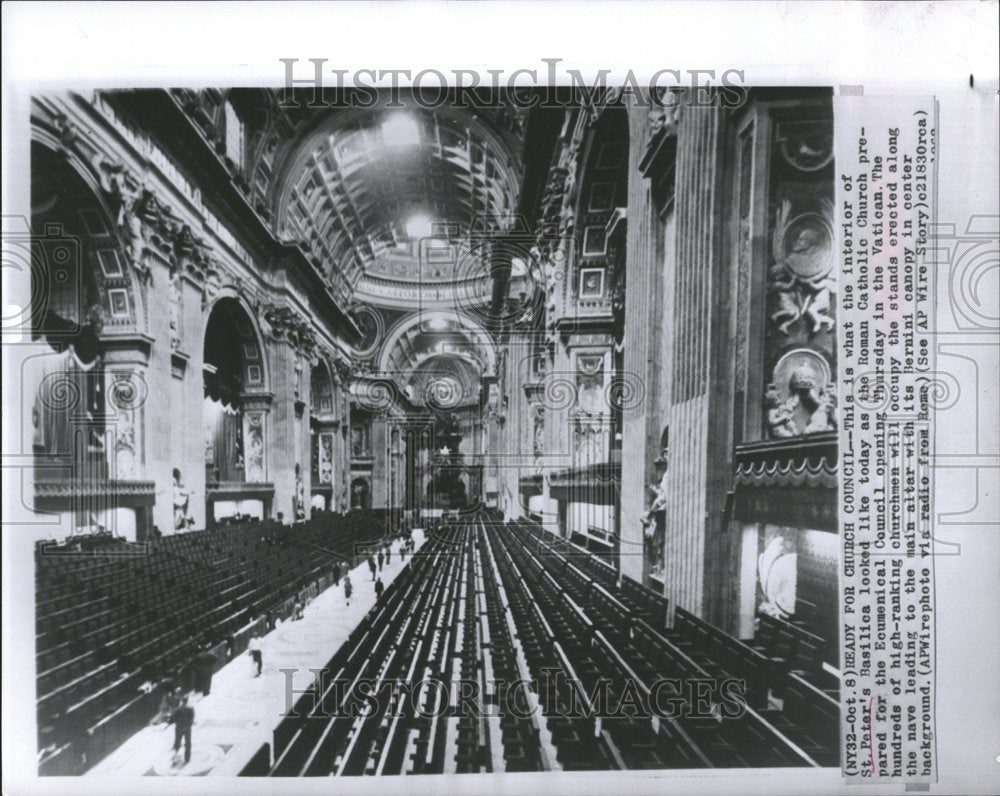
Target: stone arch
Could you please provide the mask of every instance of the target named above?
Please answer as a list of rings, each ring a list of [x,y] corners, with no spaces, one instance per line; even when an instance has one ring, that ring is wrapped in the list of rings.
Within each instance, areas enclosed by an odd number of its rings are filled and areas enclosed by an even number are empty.
[[[213,502],[212,490],[228,490],[225,501],[218,500],[222,508],[216,507],[215,518],[221,520],[226,512],[245,514],[239,501],[254,501],[253,510],[266,512],[267,499],[261,508],[259,491],[266,488],[246,486],[267,483],[267,421],[270,405],[265,354],[259,331],[248,309],[237,295],[218,296],[207,315],[203,345],[204,367],[203,381],[204,387],[203,421],[204,425],[206,480],[209,492],[209,502]]]
[[[30,281],[30,298],[21,315],[33,341],[45,344],[57,354],[31,357],[22,372],[26,411],[30,411],[31,447],[35,457],[34,510],[63,516],[60,524],[71,529],[97,529],[134,538],[148,529],[152,491],[135,485],[145,476],[143,406],[149,394],[144,372],[149,353],[149,339],[137,333],[147,330],[145,284],[123,248],[119,217],[94,165],[82,159],[70,140],[61,140],[50,127],[36,119],[32,128],[31,235],[22,246]],[[113,507],[84,486],[96,482],[131,483],[131,488],[120,492]]]
[[[603,110],[588,129],[580,162],[575,211],[576,263],[570,288],[573,295],[582,301],[611,302],[614,277],[624,275],[617,273],[616,262],[624,257],[625,238],[614,234],[613,223],[617,209],[627,205],[629,148],[629,114],[624,106],[616,105]]]
[[[454,324],[456,331],[471,342],[475,348],[483,353],[482,365],[484,374],[494,374],[496,370],[497,356],[494,342],[488,331],[468,315],[451,310],[435,310],[431,312],[419,312],[404,317],[390,330],[379,352],[377,361],[379,372],[388,373],[393,369],[390,358],[402,339],[408,334],[426,324],[436,321],[446,324]]]
[[[53,342],[57,339],[71,340],[77,330],[91,325],[98,336],[148,330],[148,318],[145,293],[133,263],[123,247],[120,229],[120,214],[113,206],[93,170],[72,152],[50,147],[47,141],[35,139],[32,145],[32,158],[31,323],[33,336]]]
[[[332,505],[334,483],[339,476],[338,451],[340,447],[336,406],[336,389],[332,371],[325,356],[320,355],[313,365],[310,374],[310,412],[309,421],[310,443],[310,464],[311,504],[313,508],[329,509]]]
[[[320,356],[312,367],[310,375],[310,395],[311,415],[316,416],[326,416],[334,414],[334,381],[331,369],[326,359]]]
[[[267,390],[270,382],[268,365],[263,335],[254,313],[248,303],[234,288],[225,287],[220,290],[207,309],[200,350],[204,351],[208,343],[209,327],[213,314],[220,310],[230,316],[237,331],[241,344],[244,386],[249,391],[262,392]],[[252,371],[253,366],[258,370]]]

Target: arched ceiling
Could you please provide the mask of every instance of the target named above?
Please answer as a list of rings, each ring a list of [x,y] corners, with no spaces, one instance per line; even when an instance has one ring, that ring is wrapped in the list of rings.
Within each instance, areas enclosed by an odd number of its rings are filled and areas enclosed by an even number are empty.
[[[501,227],[514,211],[521,175],[516,142],[508,131],[498,130],[489,117],[467,109],[383,108],[330,114],[297,144],[279,175],[278,228],[283,237],[300,242],[340,296],[349,298],[365,273],[405,281],[448,281],[449,271],[466,280],[471,275],[458,273],[462,259],[454,254],[473,233],[482,234]],[[427,238],[439,240],[432,247]]]
[[[409,376],[406,386],[407,395],[414,404],[440,409],[448,409],[478,404],[480,399],[481,370],[468,359],[448,354],[427,356],[415,367]]]
[[[379,360],[379,372],[395,379],[411,401],[418,405],[436,405],[442,409],[478,403],[481,379],[495,370],[496,356],[494,345],[488,334],[471,319],[460,314],[435,312],[412,315],[399,324],[386,338]]]

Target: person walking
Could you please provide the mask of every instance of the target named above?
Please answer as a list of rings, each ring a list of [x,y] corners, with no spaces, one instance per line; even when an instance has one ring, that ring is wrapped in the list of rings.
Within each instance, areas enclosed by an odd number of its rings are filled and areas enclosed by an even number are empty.
[[[391,545],[389,541],[386,541],[384,545],[385,558],[385,562],[387,566],[391,563]]]
[[[209,650],[208,644],[194,658],[193,662],[194,674],[194,690],[201,693],[207,697],[210,693],[214,669],[217,659]]]
[[[250,654],[253,662],[256,666],[256,676],[259,677],[262,672],[262,643],[260,637],[255,634],[251,639],[249,643],[248,648]]]
[[[375,559],[370,553],[367,560],[367,562],[372,575],[372,581],[374,582],[376,578],[377,567]]]
[[[339,585],[341,577],[341,562],[334,562],[332,570],[333,585],[335,587]]]
[[[346,605],[350,607],[351,598],[353,587],[350,579],[349,574],[344,577],[344,590]]]
[[[187,697],[182,695],[180,699],[180,704],[174,709],[171,720],[175,727],[175,738],[173,749],[175,754],[179,751],[183,739],[185,748],[185,764],[190,763],[192,740],[192,729],[195,717],[194,708],[188,704]],[[175,759],[174,765],[178,764]]]
[[[385,555],[382,549],[379,549],[378,554],[378,571],[381,572],[382,570],[385,558]]]
[[[381,579],[382,578],[378,578],[375,583],[374,587],[376,596],[376,603],[380,599],[384,591],[384,585]]]

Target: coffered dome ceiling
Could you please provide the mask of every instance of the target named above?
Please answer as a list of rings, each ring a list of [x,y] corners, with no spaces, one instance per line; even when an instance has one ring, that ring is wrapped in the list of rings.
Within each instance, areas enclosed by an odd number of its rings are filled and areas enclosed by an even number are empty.
[[[352,298],[364,276],[406,290],[399,282],[441,284],[473,278],[483,259],[468,255],[475,247],[475,236],[504,226],[514,210],[521,175],[516,134],[495,125],[489,115],[470,110],[379,107],[371,110],[324,114],[309,134],[303,135],[278,176],[278,229],[283,238],[300,241],[340,297]]]
[[[434,313],[414,313],[402,319],[387,335],[382,345],[378,363],[378,373],[395,379],[413,404],[449,408],[479,403],[481,377],[495,372],[495,346],[488,333],[471,318],[457,313]]]

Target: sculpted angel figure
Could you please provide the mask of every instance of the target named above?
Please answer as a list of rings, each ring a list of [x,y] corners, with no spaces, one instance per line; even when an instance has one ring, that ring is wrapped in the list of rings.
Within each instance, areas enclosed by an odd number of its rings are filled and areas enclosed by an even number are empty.
[[[831,385],[827,385],[819,394],[816,399],[816,406],[805,429],[806,434],[835,430],[837,428],[836,421],[836,389]]]
[[[767,412],[767,424],[771,438],[788,438],[797,435],[793,420],[794,399],[783,400],[775,384],[769,384],[765,394],[765,405]]]
[[[832,304],[832,296],[836,291],[836,278],[831,272],[825,275],[807,283],[808,287],[811,292],[803,304],[802,315],[810,320],[812,333],[816,333],[822,329],[833,329],[834,321],[829,315]]]
[[[770,316],[770,320],[777,324],[782,333],[787,334],[790,326],[803,315],[803,309],[798,299],[798,292],[796,288],[796,278],[786,270],[781,262],[771,266],[769,275],[770,289],[776,293],[778,303],[778,307]]]

